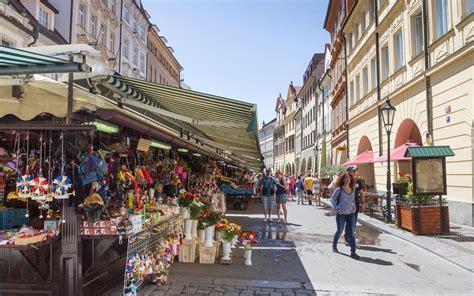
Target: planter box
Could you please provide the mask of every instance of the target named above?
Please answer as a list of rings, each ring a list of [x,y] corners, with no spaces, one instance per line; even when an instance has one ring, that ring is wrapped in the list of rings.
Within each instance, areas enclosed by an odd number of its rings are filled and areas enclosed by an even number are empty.
[[[187,241],[185,239],[181,245],[180,244],[179,257],[179,262],[190,263],[194,263],[196,260],[196,246],[197,244],[195,240],[191,240]]]
[[[397,226],[410,231],[414,234],[419,235],[424,235],[428,234],[432,235],[449,233],[450,230],[449,225],[449,217],[448,206],[412,206],[400,204],[396,204],[397,222]]]

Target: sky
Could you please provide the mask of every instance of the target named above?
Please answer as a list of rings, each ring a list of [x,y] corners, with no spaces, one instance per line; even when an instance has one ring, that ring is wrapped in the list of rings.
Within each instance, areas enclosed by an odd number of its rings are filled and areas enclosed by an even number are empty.
[[[257,104],[259,127],[263,121],[268,122],[275,117],[276,100],[280,92],[285,99],[290,81],[296,86],[302,85],[303,74],[307,67],[313,54],[317,52],[324,52],[324,44],[329,42],[329,33],[323,29],[328,0],[141,0],[151,17],[151,21],[159,27],[161,36],[165,36],[169,46],[173,47],[176,57],[184,69],[182,75],[184,82],[194,90]]]

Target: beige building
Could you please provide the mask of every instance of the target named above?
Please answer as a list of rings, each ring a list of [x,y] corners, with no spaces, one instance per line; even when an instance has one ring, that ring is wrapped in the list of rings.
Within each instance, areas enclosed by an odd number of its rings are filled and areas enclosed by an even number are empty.
[[[110,68],[119,71],[120,36],[121,16],[120,18],[121,8],[121,0],[50,0],[57,8],[59,12],[55,26],[60,33],[65,37],[68,42],[72,44],[81,43],[90,45],[101,52],[101,56],[96,58]]]
[[[349,117],[348,122],[349,144],[349,157],[352,158],[366,151],[373,151],[374,157],[386,154],[387,138],[378,110],[388,97],[396,110],[390,145],[392,149],[411,141],[420,145],[449,145],[456,155],[447,159],[447,198],[452,222],[473,225],[474,210],[473,139],[473,107],[474,15],[470,1],[422,0],[400,1],[391,0],[379,1],[359,1],[351,11],[343,29],[347,42],[347,69]],[[386,190],[386,163],[360,164],[360,171],[368,180],[368,184],[379,190]],[[407,160],[392,163],[393,179],[399,173],[410,173],[410,164]],[[424,16],[426,11],[427,34],[426,38],[423,30]],[[429,48],[425,56],[425,40]]]
[[[159,29],[156,25],[152,25],[148,32],[148,52],[147,59],[148,69],[147,80],[162,84],[178,87],[181,85],[180,78],[180,73],[183,69],[175,57],[173,49],[167,46],[167,41],[165,37],[159,35]]]
[[[274,155],[274,168],[275,172],[279,170],[283,172],[285,167],[286,143],[285,133],[286,129],[285,120],[286,113],[287,111],[286,102],[280,94],[277,99],[275,110],[276,114],[276,120],[274,129],[273,133]]]
[[[288,88],[286,103],[286,111],[283,122],[285,130],[285,145],[284,166],[284,170],[281,170],[287,175],[293,175],[296,173],[295,156],[295,117],[297,110],[297,98],[300,88],[301,87],[293,87],[292,82]]]

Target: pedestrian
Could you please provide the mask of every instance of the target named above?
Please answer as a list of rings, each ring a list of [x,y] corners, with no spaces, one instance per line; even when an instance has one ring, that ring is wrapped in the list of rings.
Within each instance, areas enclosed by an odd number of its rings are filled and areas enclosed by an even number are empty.
[[[339,253],[337,246],[338,240],[346,225],[349,226],[345,229],[349,229],[348,236],[351,252],[351,258],[358,259],[361,257],[356,254],[355,238],[353,230],[355,207],[355,180],[347,171],[339,176],[336,182],[336,188],[331,198],[331,203],[336,211],[336,219],[337,229],[333,239],[332,247],[333,253]]]
[[[312,205],[313,191],[313,182],[314,180],[311,174],[312,173],[308,173],[308,176],[305,178],[304,183],[305,190],[306,196],[308,200],[308,204],[311,205]]]
[[[358,169],[356,165],[350,165],[346,167],[346,171],[354,178],[355,182],[355,190],[354,188],[355,196],[354,194],[355,200],[355,206],[356,210],[354,214],[354,217],[355,221],[353,225],[353,230],[352,230],[355,236],[356,231],[356,227],[357,223],[358,215],[360,208],[360,202],[363,198],[363,194],[364,194],[363,190],[365,190],[365,187],[363,182],[356,178],[356,173]],[[345,233],[344,235],[346,244],[349,244],[349,234],[351,231],[349,230],[347,224],[346,226]]]
[[[259,185],[259,190],[262,197],[262,201],[264,213],[264,222],[272,222],[271,216],[274,205],[274,197],[276,189],[276,181],[272,174],[271,169],[267,168],[266,171],[266,175],[262,177],[261,181]]]
[[[287,218],[287,213],[286,200],[288,192],[287,189],[287,182],[280,171],[277,171],[276,175],[277,181],[276,195],[277,213],[277,223],[278,223],[282,222],[281,221],[280,215],[281,216],[280,210],[283,209],[284,219],[284,223],[288,223]]]
[[[321,181],[319,178],[318,174],[316,172],[313,182],[313,192],[315,199],[315,204],[319,206],[321,206],[320,193],[321,195]]]
[[[304,197],[303,199],[304,191],[304,187],[302,177],[303,176],[299,175],[296,182],[295,187],[297,198],[297,204],[299,205],[301,201],[301,204],[304,205]]]
[[[291,200],[294,201],[296,200],[294,198],[296,194],[296,190],[295,186],[296,182],[295,177],[294,175],[291,175],[289,179],[288,185],[289,191],[288,191],[291,196]]]

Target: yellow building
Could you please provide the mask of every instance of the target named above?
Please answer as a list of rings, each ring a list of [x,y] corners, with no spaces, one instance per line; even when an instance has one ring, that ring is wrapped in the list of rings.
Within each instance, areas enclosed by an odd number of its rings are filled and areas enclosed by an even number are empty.
[[[408,142],[424,145],[449,145],[457,155],[447,159],[447,198],[452,222],[473,225],[474,216],[473,107],[474,16],[471,1],[421,0],[400,1],[390,0],[374,1],[364,0],[357,3],[351,10],[343,27],[347,49],[347,69],[349,117],[348,122],[349,144],[349,158],[371,150],[374,158],[386,153],[387,137],[378,111],[388,97],[396,110],[390,145],[393,150]],[[379,190],[386,190],[386,163],[374,162],[359,165],[360,171],[368,180],[368,184]],[[399,173],[410,173],[410,164],[407,160],[392,162],[393,179]],[[428,51],[424,51],[426,42]],[[424,31],[425,19],[427,25]]]

